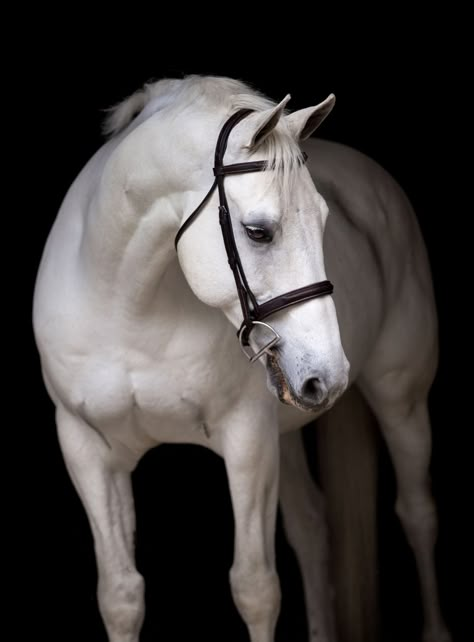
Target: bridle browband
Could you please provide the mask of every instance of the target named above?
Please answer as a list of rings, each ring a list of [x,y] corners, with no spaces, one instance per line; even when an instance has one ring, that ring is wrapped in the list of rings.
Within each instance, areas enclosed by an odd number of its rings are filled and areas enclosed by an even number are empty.
[[[224,165],[223,161],[230,133],[235,126],[254,110],[242,109],[235,113],[225,122],[219,134],[215,152],[214,173],[215,179],[209,191],[199,205],[185,221],[180,228],[175,238],[175,245],[176,249],[182,235],[196,219],[217,187],[219,196],[219,220],[229,265],[233,273],[244,320],[238,332],[239,341],[244,352],[250,361],[254,362],[279,342],[281,336],[268,324],[263,322],[267,317],[295,304],[333,293],[333,285],[327,280],[316,283],[285,293],[263,303],[259,304],[248,283],[236,245],[228,204],[224,187],[224,178],[228,175],[248,173],[271,169],[266,161],[255,161]],[[249,344],[249,334],[256,325],[264,326],[274,334],[273,338],[255,354],[250,354],[246,348]],[[306,160],[305,154],[302,162]]]

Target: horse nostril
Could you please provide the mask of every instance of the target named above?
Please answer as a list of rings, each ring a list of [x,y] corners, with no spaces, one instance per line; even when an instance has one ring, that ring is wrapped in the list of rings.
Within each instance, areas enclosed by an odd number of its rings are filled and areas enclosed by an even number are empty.
[[[308,379],[307,379],[302,388],[302,396],[307,399],[311,400],[312,402],[317,403],[323,399],[327,392],[326,386],[324,384],[318,377],[313,377]]]

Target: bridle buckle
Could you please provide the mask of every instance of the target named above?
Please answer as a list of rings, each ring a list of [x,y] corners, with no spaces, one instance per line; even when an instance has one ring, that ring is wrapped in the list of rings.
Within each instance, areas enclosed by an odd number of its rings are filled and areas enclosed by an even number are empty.
[[[252,326],[258,325],[263,326],[269,330],[274,336],[269,342],[256,353],[251,352],[249,346],[244,344],[244,337],[249,331],[247,325],[243,325],[238,334],[240,347],[247,358],[252,364],[265,354],[270,354],[270,349],[276,345],[281,339],[280,335],[276,332],[274,328],[267,323],[254,320],[250,322]]]

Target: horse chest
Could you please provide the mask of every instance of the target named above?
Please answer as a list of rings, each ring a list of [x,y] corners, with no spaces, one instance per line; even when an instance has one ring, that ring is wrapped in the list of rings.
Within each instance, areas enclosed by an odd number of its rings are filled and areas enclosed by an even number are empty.
[[[222,381],[217,382],[211,366],[196,357],[189,356],[178,360],[150,359],[126,349],[119,354],[112,351],[103,350],[86,360],[76,378],[72,403],[85,420],[109,439],[118,440],[123,444],[137,450],[143,445],[144,450],[158,443],[194,443],[216,448],[216,418],[222,414],[232,397],[231,391],[232,381],[227,382],[230,394],[217,397],[211,393]]]

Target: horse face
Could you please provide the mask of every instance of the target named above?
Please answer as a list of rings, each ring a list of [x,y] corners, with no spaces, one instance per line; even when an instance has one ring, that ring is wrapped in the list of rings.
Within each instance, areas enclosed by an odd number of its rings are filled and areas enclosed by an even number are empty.
[[[258,302],[262,303],[279,295],[326,279],[323,254],[323,234],[328,211],[325,201],[316,190],[306,168],[302,167],[297,170],[290,199],[283,199],[269,172],[226,177],[226,191],[236,244],[248,282]],[[268,386],[282,401],[310,411],[329,407],[347,386],[349,366],[342,347],[333,297],[326,296],[294,305],[271,316],[266,320],[280,334],[281,340],[262,360],[266,365]],[[236,328],[242,324],[242,313],[232,273],[228,265],[215,208],[211,208],[183,241],[183,250],[189,248],[189,260],[182,254],[181,262],[189,283],[199,298],[208,304],[221,308]],[[268,342],[265,329],[257,326],[250,335],[251,345],[256,351]]]
[[[236,244],[248,283],[258,302],[262,303],[292,290],[326,280],[323,253],[323,234],[328,211],[325,201],[317,191],[306,167],[294,167],[286,190],[270,171],[225,177],[225,187]],[[347,386],[349,366],[342,346],[334,302],[329,295],[295,305],[272,315],[266,320],[282,338],[264,357],[269,388],[282,402],[294,405],[304,410],[323,410],[331,405]],[[197,296],[207,304],[220,308],[237,329],[242,324],[242,313],[232,272],[229,268],[216,212],[215,199],[207,207],[200,220],[183,238],[180,249],[180,259],[186,278]],[[255,123],[249,122],[230,142],[227,163],[262,159],[261,149],[256,145]],[[250,344],[257,351],[268,342],[264,327],[257,326],[250,335]],[[293,113],[285,131],[299,126],[300,132],[312,111],[304,110],[303,125]],[[273,118],[271,130],[276,127],[275,114],[281,105],[270,111]],[[251,152],[243,158],[241,150],[245,147]],[[263,119],[260,113],[256,118],[261,128]],[[249,139],[254,142],[245,146],[241,142]],[[263,130],[268,137],[268,119]]]
[[[262,303],[276,296],[326,279],[323,252],[323,238],[328,209],[324,200],[316,190],[306,168],[299,168],[290,197],[287,204],[268,183],[270,176],[263,177],[254,175],[246,177],[247,189],[241,189],[239,199],[236,186],[229,185],[228,193],[232,202],[231,210],[240,213],[234,226],[237,245],[249,283],[258,301]],[[329,295],[294,305],[271,316],[266,321],[279,333],[281,340],[262,361],[266,364],[268,386],[282,401],[307,410],[328,408],[347,387],[349,366],[342,346],[334,301]],[[256,351],[268,341],[265,328],[257,326],[250,335],[251,345]],[[224,311],[235,325],[241,322],[240,308],[234,304]],[[260,192],[262,198],[254,198]]]

